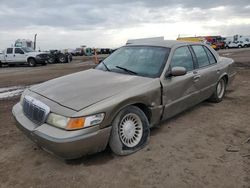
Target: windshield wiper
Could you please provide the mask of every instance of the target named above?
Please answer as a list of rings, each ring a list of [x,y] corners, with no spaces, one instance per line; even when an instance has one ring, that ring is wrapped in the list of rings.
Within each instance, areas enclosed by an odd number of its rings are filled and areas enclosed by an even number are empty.
[[[130,73],[134,74],[135,75],[139,74],[135,72],[126,68],[118,66],[115,67],[118,68]]]
[[[107,71],[111,71],[110,70],[104,62],[102,61],[101,63],[104,65]]]

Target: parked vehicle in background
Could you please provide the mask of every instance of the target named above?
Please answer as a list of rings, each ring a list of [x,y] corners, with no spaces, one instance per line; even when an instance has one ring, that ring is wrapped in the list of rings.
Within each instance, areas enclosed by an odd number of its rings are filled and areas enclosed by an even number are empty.
[[[48,63],[52,64],[55,63],[68,63],[72,61],[72,57],[71,53],[66,52],[64,53],[60,52],[62,51],[56,50],[50,50],[49,59],[48,58]]]
[[[225,44],[224,39],[220,36],[204,36],[204,38],[205,38],[207,42],[209,42],[213,45],[215,45],[215,48],[213,49],[220,50],[218,49],[223,49],[225,48]]]
[[[209,41],[205,38],[207,37],[202,37],[202,36],[200,37],[178,37],[177,39],[178,41],[193,42],[200,42],[206,44],[210,46],[214,49],[215,49],[216,51],[217,47],[213,42],[213,40],[212,42],[210,38],[207,39],[210,39]]]
[[[246,36],[239,35],[235,35],[230,37],[225,37],[224,40],[226,44],[226,48],[237,48],[250,47],[250,37]]]
[[[191,42],[202,42],[202,43],[206,40],[202,37],[178,37],[177,39],[178,41]]]
[[[46,65],[49,58],[49,54],[44,52],[37,52],[30,48],[24,47],[12,47],[5,49],[0,56],[0,65],[6,64],[7,65],[11,66],[23,64],[27,64],[32,67],[36,66],[38,64]]]
[[[14,44],[15,47],[24,47],[34,49],[34,42],[28,39],[17,39]]]
[[[230,41],[226,42],[225,48],[227,49],[230,48],[242,48],[245,44],[241,41]]]
[[[159,42],[136,42],[118,49],[99,64],[95,68],[51,80],[34,86],[24,91],[19,102],[13,107],[13,114],[17,122],[17,126],[33,141],[49,152],[67,159],[77,158],[83,155],[99,152],[105,149],[108,144],[113,152],[118,155],[127,155],[138,151],[148,143],[150,134],[150,128],[203,101],[209,99],[214,102],[221,102],[225,94],[227,85],[231,83],[235,76],[234,63],[233,59],[221,57],[210,47],[204,44],[175,41],[163,41]]]
[[[84,49],[82,48],[76,48],[73,53],[72,55],[75,56],[83,56],[84,54]]]

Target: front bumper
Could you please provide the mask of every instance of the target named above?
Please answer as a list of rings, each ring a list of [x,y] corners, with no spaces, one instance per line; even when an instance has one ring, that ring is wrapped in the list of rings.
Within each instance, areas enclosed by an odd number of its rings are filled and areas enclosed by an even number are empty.
[[[73,131],[68,131],[56,128],[47,124],[43,124],[39,126],[30,121],[23,113],[22,107],[19,102],[13,108],[12,112],[16,120],[17,127],[27,135],[28,137],[42,148],[50,153],[54,154],[62,158],[67,159],[71,159],[78,158],[84,155],[96,153],[101,151],[105,149],[108,143],[109,138],[111,130],[111,127],[100,129],[99,126],[96,126],[84,129]]]
[[[35,58],[37,63],[40,64],[44,64],[48,62],[49,58]]]

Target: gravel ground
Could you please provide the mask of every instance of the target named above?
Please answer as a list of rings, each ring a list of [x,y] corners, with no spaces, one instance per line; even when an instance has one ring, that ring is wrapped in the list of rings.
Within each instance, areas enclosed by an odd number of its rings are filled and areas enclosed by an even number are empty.
[[[236,50],[223,50],[218,53],[234,58],[236,62],[238,74],[233,84],[228,90],[223,102],[216,104],[205,102],[163,123],[158,127],[151,130],[151,138],[149,144],[142,150],[132,155],[124,157],[115,156],[109,149],[97,154],[70,161],[64,161],[55,157],[40,149],[15,127],[14,119],[11,114],[11,108],[18,101],[18,97],[0,100],[0,187],[117,187],[212,187],[250,187],[250,142],[246,142],[250,135],[250,65],[250,50],[242,49]],[[51,65],[44,67],[29,68],[25,67],[7,68],[0,69],[0,87],[35,84],[56,77],[92,67],[92,63],[79,60],[70,64],[60,65]]]

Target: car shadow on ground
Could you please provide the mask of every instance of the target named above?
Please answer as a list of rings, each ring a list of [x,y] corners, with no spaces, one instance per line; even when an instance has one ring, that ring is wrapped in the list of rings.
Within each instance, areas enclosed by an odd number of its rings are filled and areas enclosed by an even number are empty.
[[[108,145],[107,148],[103,151],[99,153],[86,156],[76,159],[69,160],[65,160],[66,164],[71,165],[79,165],[83,164],[87,166],[98,165],[104,164],[107,163],[112,160],[116,157],[120,157],[112,153],[112,152]],[[150,134],[151,136],[155,136],[161,132],[163,127],[161,126],[169,126],[170,123],[168,122],[174,121],[179,118],[188,114],[193,113],[193,111],[198,110],[203,107],[213,107],[217,104],[216,103],[210,102],[207,100],[190,108],[178,114],[171,118],[162,122],[158,125],[152,128],[151,127]],[[224,100],[232,100],[232,98],[226,95],[225,96]],[[230,92],[234,91],[232,90],[233,91],[228,91]]]
[[[82,157],[77,159],[65,160],[65,163],[69,165],[79,165],[84,164],[86,166],[101,165],[107,163],[115,158],[115,155],[114,155],[109,147],[108,146],[105,150],[99,153],[94,154],[85,156]]]
[[[192,107],[172,117],[168,119],[163,121],[158,125],[157,125],[152,128],[151,127],[150,134],[152,136],[153,136],[157,135],[162,129],[163,124],[165,126],[169,126],[170,122],[174,121],[179,118],[188,114],[193,113],[193,111],[197,110],[202,107],[206,106],[207,107],[212,107],[216,104],[208,101],[203,101],[203,102]],[[170,128],[172,127],[167,127]]]
[[[0,68],[15,68],[24,67],[33,68],[35,67],[31,67],[27,64],[22,64],[18,65],[4,65],[0,66]],[[36,64],[35,68],[36,67],[44,67],[44,65],[40,64]]]
[[[98,165],[104,164],[107,163],[112,160],[116,157],[123,157],[114,155],[108,145],[107,148],[103,151],[102,152],[86,156],[76,159],[69,160],[65,160],[65,163],[69,165],[79,165],[83,164],[87,166]],[[203,106],[208,106],[213,107],[214,105],[215,104],[207,101],[205,101],[201,103],[169,119],[162,122],[158,125],[152,128],[151,129],[150,134],[151,136],[155,136],[161,132],[162,128],[163,124],[164,125],[168,126],[168,122],[172,121],[179,118],[180,117],[193,112],[193,111],[198,109],[202,107]]]

